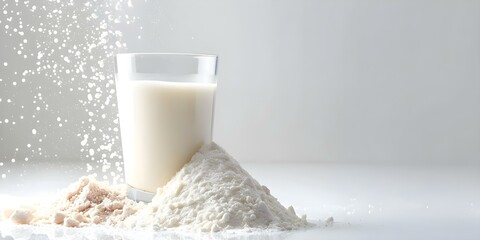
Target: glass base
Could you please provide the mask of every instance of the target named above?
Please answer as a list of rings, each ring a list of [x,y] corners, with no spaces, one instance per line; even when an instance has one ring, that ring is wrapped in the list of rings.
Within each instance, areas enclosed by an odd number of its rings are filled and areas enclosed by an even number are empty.
[[[128,198],[137,202],[141,201],[144,202],[151,202],[153,198],[155,195],[155,193],[145,191],[137,189],[128,185],[127,186],[127,196]]]

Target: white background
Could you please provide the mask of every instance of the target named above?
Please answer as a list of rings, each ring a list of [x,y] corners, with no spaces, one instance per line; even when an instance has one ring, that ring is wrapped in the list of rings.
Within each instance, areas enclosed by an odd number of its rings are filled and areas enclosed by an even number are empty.
[[[471,163],[480,161],[480,1],[381,1],[377,0],[351,1],[160,1],[155,8],[146,9],[141,13],[159,24],[151,28],[145,23],[144,36],[151,44],[130,44],[130,51],[185,52],[205,52],[219,55],[219,80],[215,120],[214,139],[241,161],[308,161],[402,163]]]
[[[143,27],[141,31],[124,28],[124,40],[128,45],[127,52],[190,52],[219,54],[219,79],[214,128],[214,139],[241,162],[280,161],[314,161],[338,163],[444,163],[463,164],[478,163],[480,159],[480,0],[443,1],[435,0],[406,1],[379,0],[309,1],[277,0],[213,1],[133,1],[133,10],[140,19],[137,24]],[[61,160],[77,161],[85,155],[79,151],[82,138],[76,135],[78,126],[67,126],[49,134],[62,137],[44,141],[42,148],[51,153],[32,157],[51,161],[55,155]],[[12,151],[20,145],[20,152],[32,141],[31,128],[42,131],[41,126],[32,124],[9,132],[9,124],[0,129],[2,159],[7,161],[22,154]],[[49,105],[72,118],[89,118],[81,108],[71,107],[79,100],[60,98]],[[5,82],[4,99],[12,98],[32,109],[30,92],[20,92]],[[7,107],[0,110],[0,120],[19,114]],[[42,124],[56,123],[56,115],[45,113]],[[0,41],[7,49],[12,40],[5,35]],[[4,55],[1,59],[10,63],[9,67],[15,68],[15,62]]]

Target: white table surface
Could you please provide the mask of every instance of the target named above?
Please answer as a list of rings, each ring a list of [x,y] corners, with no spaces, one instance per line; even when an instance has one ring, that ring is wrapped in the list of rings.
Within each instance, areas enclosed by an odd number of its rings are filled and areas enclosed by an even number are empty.
[[[136,232],[98,227],[91,227],[80,229],[69,229],[62,227],[45,226],[39,227],[12,225],[4,222],[0,224],[0,239],[162,239],[351,239],[480,239],[480,166],[416,166],[315,164],[309,163],[260,164],[248,163],[243,165],[260,183],[269,187],[272,193],[286,206],[293,205],[298,214],[307,214],[307,218],[318,225],[308,229],[286,232],[274,232],[223,234],[186,234],[171,232]],[[39,167],[34,171],[25,171],[24,176],[17,179],[9,178],[0,181],[0,205],[10,195],[33,196],[53,195],[57,190],[76,180],[82,173],[72,167],[64,166]],[[331,216],[335,219],[334,225],[327,228],[320,222]]]

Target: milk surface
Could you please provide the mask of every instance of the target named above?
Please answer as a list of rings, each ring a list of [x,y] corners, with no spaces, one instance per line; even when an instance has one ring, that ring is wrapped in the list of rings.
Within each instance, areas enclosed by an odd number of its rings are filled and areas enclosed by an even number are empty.
[[[188,162],[196,151],[205,143],[211,142],[213,118],[214,95],[217,84],[204,83],[169,82],[149,80],[126,80],[117,82],[117,95],[118,101],[126,183],[133,187],[144,191],[155,192],[157,188],[166,184],[184,164]]]

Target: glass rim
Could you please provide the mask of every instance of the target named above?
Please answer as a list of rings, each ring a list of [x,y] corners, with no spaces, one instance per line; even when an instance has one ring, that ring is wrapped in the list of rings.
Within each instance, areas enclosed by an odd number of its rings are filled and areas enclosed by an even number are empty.
[[[171,52],[167,53],[155,52],[148,52],[144,53],[141,52],[137,53],[118,53],[114,56],[138,56],[147,55],[166,56],[176,56],[193,57],[197,57],[214,58],[218,58],[218,55],[211,54],[195,53],[187,53]]]

